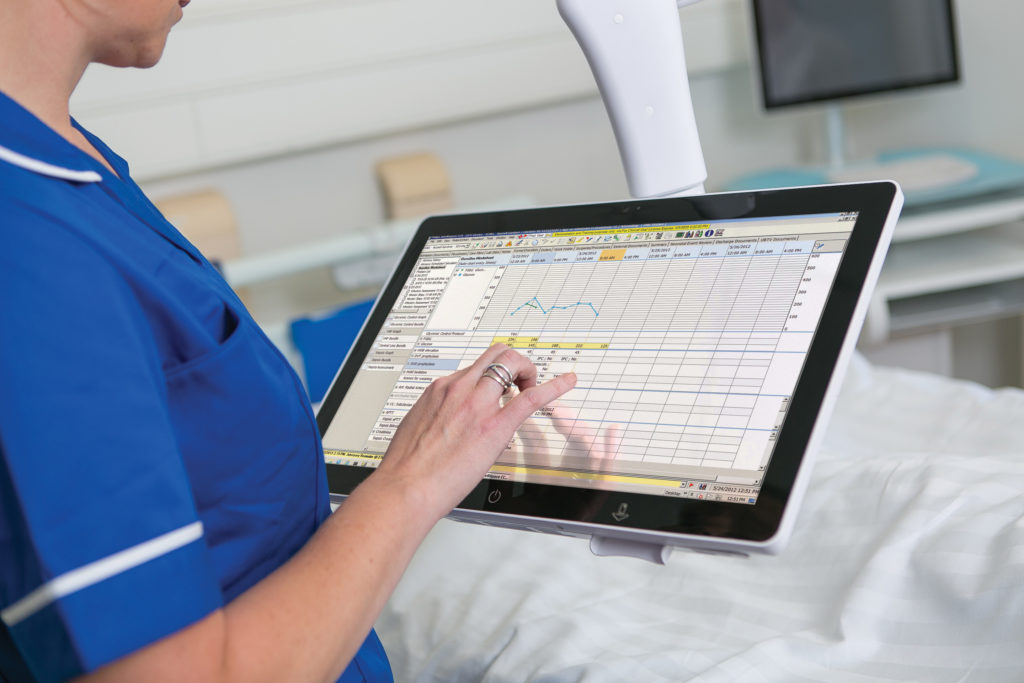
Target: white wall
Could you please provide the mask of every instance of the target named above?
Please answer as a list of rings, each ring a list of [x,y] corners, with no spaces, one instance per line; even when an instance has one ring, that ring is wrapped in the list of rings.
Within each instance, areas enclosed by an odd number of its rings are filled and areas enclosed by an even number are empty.
[[[154,177],[309,149],[489,114],[516,110],[592,94],[595,88],[578,47],[558,15],[554,0],[517,0],[514,4],[467,0],[200,0],[187,9],[187,19],[177,27],[160,63],[149,72],[122,73],[102,66],[89,70],[73,101],[75,110],[99,132],[113,134],[129,147],[146,150],[135,171],[143,177]],[[741,0],[716,0],[686,11],[691,67],[697,72],[739,62],[747,43],[734,28],[742,20]],[[159,138],[149,135],[145,122],[160,129]]]
[[[74,102],[76,115],[127,157],[153,197],[214,185],[228,196],[240,220],[245,252],[260,253],[378,223],[383,211],[371,168],[378,158],[425,149],[435,151],[450,169],[457,204],[467,206],[525,192],[544,204],[625,197],[626,189],[611,131],[582,57],[554,9],[554,0],[517,0],[516,4],[463,0],[196,0],[172,35],[165,61],[152,72],[119,73],[99,67],[88,74]],[[961,144],[1024,158],[1024,140],[1018,124],[1024,104],[1017,72],[1024,63],[1024,49],[1014,32],[1024,23],[1024,4],[1011,0],[959,0],[964,84],[857,102],[846,107],[852,154],[866,154],[892,146]],[[760,110],[750,71],[746,4],[741,0],[708,0],[682,11],[694,100],[713,190],[740,173],[822,157],[822,116],[812,107],[767,115]],[[263,295],[277,301],[270,316],[318,308],[338,298],[324,273],[273,284]]]

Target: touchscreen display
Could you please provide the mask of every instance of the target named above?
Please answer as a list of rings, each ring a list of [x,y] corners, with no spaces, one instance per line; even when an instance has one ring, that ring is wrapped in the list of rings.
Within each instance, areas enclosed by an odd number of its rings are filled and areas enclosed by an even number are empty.
[[[538,367],[541,381],[570,370],[578,374],[578,385],[554,405],[534,414],[519,430],[487,476],[498,479],[747,504],[755,503],[790,401],[856,219],[856,212],[682,223],[432,237],[427,240],[405,284],[357,372],[323,439],[328,463],[376,467],[400,421],[432,380],[469,365],[490,345],[500,341],[529,357]]]

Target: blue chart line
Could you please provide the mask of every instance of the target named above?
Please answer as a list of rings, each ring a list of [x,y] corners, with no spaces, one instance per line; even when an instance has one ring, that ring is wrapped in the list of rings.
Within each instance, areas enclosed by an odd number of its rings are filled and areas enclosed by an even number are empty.
[[[591,302],[578,302],[564,306],[554,305],[546,309],[535,296],[517,308],[508,315],[512,316],[524,308],[530,308],[541,312],[547,314],[555,310],[567,310],[572,308],[585,306],[590,308],[596,317],[600,314]]]

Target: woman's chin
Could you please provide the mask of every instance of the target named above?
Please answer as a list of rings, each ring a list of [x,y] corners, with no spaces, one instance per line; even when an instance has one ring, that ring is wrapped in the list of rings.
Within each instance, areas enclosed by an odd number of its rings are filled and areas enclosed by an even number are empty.
[[[160,43],[142,46],[135,46],[129,51],[120,51],[100,56],[94,61],[110,66],[124,68],[131,67],[144,69],[154,67],[161,59],[166,41],[160,41]]]

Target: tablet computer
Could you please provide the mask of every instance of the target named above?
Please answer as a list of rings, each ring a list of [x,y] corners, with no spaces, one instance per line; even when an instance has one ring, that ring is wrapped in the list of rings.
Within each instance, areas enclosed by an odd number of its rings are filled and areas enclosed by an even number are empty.
[[[556,403],[528,418],[486,477],[451,514],[453,519],[591,538],[620,547],[677,547],[745,553],[778,551],[789,533],[808,475],[810,463],[856,341],[903,198],[898,187],[889,181],[430,217],[419,225],[317,412],[332,500],[341,501],[379,464],[400,421],[432,380],[468,365],[495,342],[504,343],[533,359],[542,380],[570,370],[578,374],[578,385]]]

